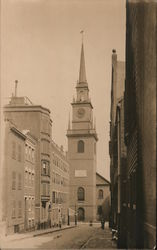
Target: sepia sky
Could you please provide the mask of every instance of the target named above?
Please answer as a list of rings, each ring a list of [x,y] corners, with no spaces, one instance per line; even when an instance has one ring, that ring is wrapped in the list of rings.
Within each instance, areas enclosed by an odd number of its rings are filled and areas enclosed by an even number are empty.
[[[1,65],[2,99],[3,103],[7,103],[9,97],[14,90],[14,81],[18,78],[18,96],[28,96],[34,104],[40,104],[50,109],[53,122],[52,132],[53,138],[58,145],[62,144],[67,151],[67,142],[66,133],[68,122],[69,112],[71,112],[71,102],[76,93],[75,87],[78,79],[80,59],[81,43],[81,38],[80,31],[84,29],[84,43],[86,70],[87,79],[90,91],[90,95],[94,109],[94,115],[96,118],[96,127],[99,140],[97,144],[97,171],[108,179],[110,178],[109,169],[110,165],[108,145],[109,139],[110,106],[111,66],[111,56],[113,47],[117,50],[118,60],[124,60],[125,56],[125,0],[2,0],[1,13],[1,26],[2,30],[1,49]]]

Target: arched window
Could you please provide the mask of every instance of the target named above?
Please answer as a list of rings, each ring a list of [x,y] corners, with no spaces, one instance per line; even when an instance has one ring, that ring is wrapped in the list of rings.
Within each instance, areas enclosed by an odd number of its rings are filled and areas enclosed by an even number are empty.
[[[85,197],[85,192],[83,187],[79,187],[78,190],[77,196],[78,194],[78,200],[80,201],[84,201]]]
[[[80,101],[83,101],[84,100],[83,91],[80,91]]]
[[[101,189],[100,188],[99,193],[98,195],[99,199],[103,199],[103,190]]]
[[[83,153],[84,151],[84,141],[80,140],[79,142],[78,140],[78,153]]]

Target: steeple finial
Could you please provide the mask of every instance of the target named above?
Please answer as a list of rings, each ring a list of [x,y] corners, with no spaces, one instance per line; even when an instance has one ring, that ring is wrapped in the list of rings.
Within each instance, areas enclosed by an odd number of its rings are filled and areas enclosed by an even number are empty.
[[[81,30],[80,32],[82,35],[82,43],[83,45],[83,40],[84,30]]]
[[[15,80],[15,92],[14,96],[17,97],[17,90],[18,80]]]
[[[81,53],[80,66],[79,79],[79,83],[86,83],[86,76],[85,63],[84,52],[83,39],[83,35],[84,31],[83,30],[80,32],[82,35],[82,44]]]

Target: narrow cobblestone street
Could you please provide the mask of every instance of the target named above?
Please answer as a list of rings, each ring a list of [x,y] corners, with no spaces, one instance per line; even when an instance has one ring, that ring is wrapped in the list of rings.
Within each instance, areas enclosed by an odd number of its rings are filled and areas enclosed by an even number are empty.
[[[79,224],[77,227],[66,230],[60,231],[55,232],[40,236],[34,237],[31,236],[24,239],[16,239],[8,241],[1,243],[1,247],[2,249],[15,248],[26,249],[30,248],[47,249],[90,249],[88,248],[97,249],[114,249],[116,248],[116,244],[112,241],[111,232],[109,228],[105,228],[103,231],[100,227],[100,224],[95,224],[91,227],[87,224]]]

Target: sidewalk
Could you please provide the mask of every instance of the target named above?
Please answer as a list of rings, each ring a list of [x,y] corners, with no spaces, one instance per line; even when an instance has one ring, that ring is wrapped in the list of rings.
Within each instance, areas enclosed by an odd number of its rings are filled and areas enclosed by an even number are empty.
[[[73,228],[76,227],[74,224],[69,226],[67,225],[60,227],[62,228],[56,227],[57,228],[52,228],[41,230],[34,231],[33,237],[34,237],[50,233],[60,231],[67,229]]]
[[[27,238],[35,237],[40,236],[42,235],[51,233],[64,230],[69,229],[75,227],[77,227],[73,224],[69,225],[71,226],[65,225],[64,225],[60,228],[58,227],[45,229],[32,231],[31,232],[19,233],[14,234],[5,236],[0,236],[0,241],[3,242],[8,242],[12,241],[21,240]]]

